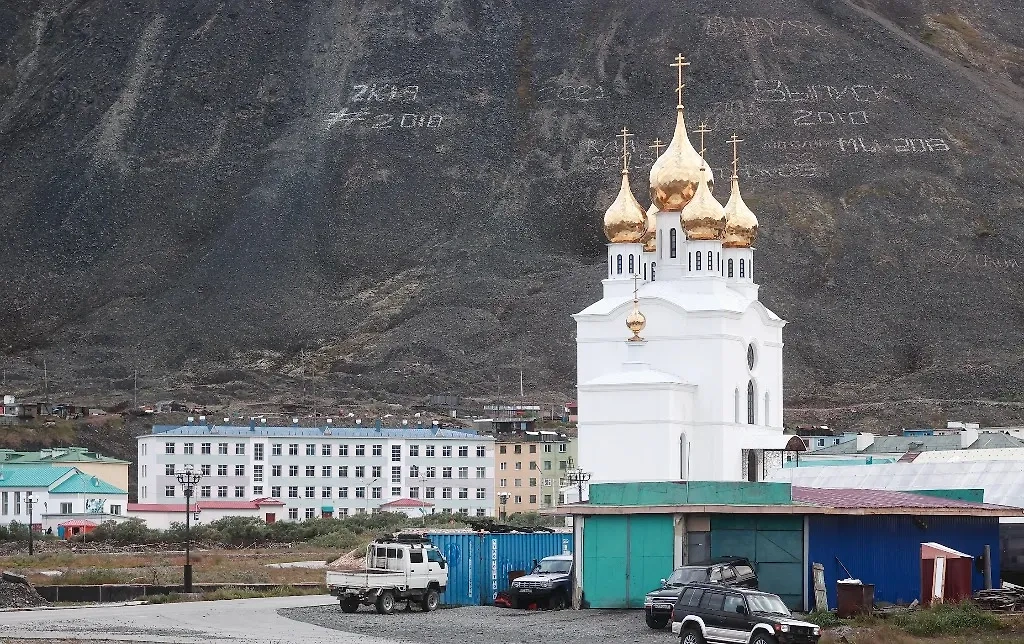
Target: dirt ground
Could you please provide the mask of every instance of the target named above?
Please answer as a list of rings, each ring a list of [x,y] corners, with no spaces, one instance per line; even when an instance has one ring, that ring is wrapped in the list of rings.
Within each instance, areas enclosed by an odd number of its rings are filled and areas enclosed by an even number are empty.
[[[35,585],[66,584],[137,583],[168,584],[182,583],[184,553],[163,551],[149,552],[73,552],[64,550],[39,554],[30,557],[25,554],[0,556],[0,569],[24,575]],[[205,550],[193,551],[191,558],[195,583],[265,583],[286,584],[302,582],[322,582],[325,574],[324,570],[297,568],[269,568],[266,564],[299,561],[326,561],[335,559],[341,553],[305,547],[232,550]],[[62,575],[52,576],[42,573],[59,571]]]

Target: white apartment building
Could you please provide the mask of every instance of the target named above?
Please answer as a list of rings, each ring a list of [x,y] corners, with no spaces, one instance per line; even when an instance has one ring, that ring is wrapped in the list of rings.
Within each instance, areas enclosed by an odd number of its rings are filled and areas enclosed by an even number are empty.
[[[138,504],[182,503],[185,496],[174,475],[189,466],[202,475],[195,493],[196,500],[245,500],[269,498],[285,503],[277,517],[288,520],[342,516],[378,511],[382,505],[404,498],[423,501],[421,512],[428,514],[447,511],[473,516],[492,516],[494,511],[494,438],[473,433],[433,428],[381,428],[223,426],[205,425],[154,426],[152,433],[138,437]]]

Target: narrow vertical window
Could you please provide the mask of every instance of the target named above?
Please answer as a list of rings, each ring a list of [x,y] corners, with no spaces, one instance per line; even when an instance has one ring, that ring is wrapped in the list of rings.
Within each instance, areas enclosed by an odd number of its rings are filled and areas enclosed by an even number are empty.
[[[716,261],[717,269],[721,274],[722,267],[721,262],[721,258],[720,253],[716,253]]]
[[[734,422],[738,424],[740,423],[740,393],[737,386],[734,390]]]
[[[670,254],[670,258],[677,258],[677,234],[675,228],[670,229],[669,236]]]
[[[770,416],[770,401],[769,392],[766,391],[764,398],[764,405],[763,424],[768,427],[770,424],[769,420]]]
[[[734,275],[734,260],[730,258],[727,261],[727,276],[731,279]]]
[[[714,269],[713,258],[713,253],[712,251],[708,251],[707,256],[707,269],[710,271]]]
[[[755,424],[755,390],[753,380],[748,381],[747,396],[747,424]]]
[[[696,271],[701,271],[702,267],[702,253],[698,251],[696,254]]]
[[[689,253],[688,254],[688,271],[692,271],[693,270],[692,261],[693,257],[693,253],[691,252]]]
[[[634,274],[635,270],[634,260],[634,256],[631,254],[629,257],[629,274]]]
[[[609,258],[609,276],[612,276],[614,273],[614,268],[613,259],[610,255]]]
[[[643,268],[643,278],[645,282],[647,279],[647,264],[645,261]]]
[[[740,259],[739,262],[739,277],[744,279],[745,275],[745,266],[744,259]]]
[[[656,280],[656,262],[652,262],[651,265],[651,280],[652,282]]]
[[[620,253],[617,257],[617,272],[618,274],[622,274],[623,267],[623,263],[622,256]]]

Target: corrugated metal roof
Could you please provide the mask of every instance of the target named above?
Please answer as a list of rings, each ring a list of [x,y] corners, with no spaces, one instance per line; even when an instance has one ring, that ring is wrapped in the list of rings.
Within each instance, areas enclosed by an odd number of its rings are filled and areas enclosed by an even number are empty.
[[[983,503],[974,503],[928,496],[899,491],[863,489],[812,488],[793,486],[792,491],[793,501],[820,507],[843,508],[847,509],[858,508],[952,508],[975,509],[995,509],[1000,507]]]
[[[421,500],[408,498],[402,498],[383,504],[379,507],[384,508],[407,508],[432,507],[433,503],[426,502]]]
[[[807,467],[780,469],[770,475],[770,480],[791,482],[796,486],[868,489],[883,490],[984,489],[985,503],[1024,508],[1024,467],[1021,461],[992,461],[939,463],[921,462],[928,454],[923,454],[913,463],[899,463],[863,466]]]
[[[446,429],[420,428],[382,428],[378,430],[373,427],[332,427],[328,428],[255,426],[255,428],[234,426],[183,425],[179,426],[155,425],[151,435],[170,436],[243,436],[294,437],[357,438],[400,438],[425,440],[442,439],[475,440],[493,442],[493,437],[469,432]]]
[[[54,494],[75,494],[80,493],[103,494],[127,494],[127,491],[112,485],[95,476],[90,475],[79,472],[76,473],[49,491]]]
[[[48,488],[70,472],[77,472],[77,468],[69,467],[60,467],[45,465],[34,466],[25,465],[13,467],[0,467],[0,487],[39,487]]]
[[[82,519],[74,519],[58,524],[66,528],[71,527],[95,527],[99,524],[88,520]]]
[[[845,441],[838,444],[815,449],[812,453],[816,455],[839,454],[883,454],[890,453],[899,454],[909,452],[927,452],[935,450],[972,450],[1017,447],[1024,447],[1024,440],[1003,433],[981,433],[975,441],[964,449],[962,445],[962,437],[958,434],[929,436],[874,436],[872,444],[859,452],[856,448],[856,440]]]
[[[1013,460],[1024,462],[1024,448],[994,448],[992,449],[966,450],[944,450],[932,451],[920,454],[913,462],[920,463],[943,463],[977,461],[1006,461]]]

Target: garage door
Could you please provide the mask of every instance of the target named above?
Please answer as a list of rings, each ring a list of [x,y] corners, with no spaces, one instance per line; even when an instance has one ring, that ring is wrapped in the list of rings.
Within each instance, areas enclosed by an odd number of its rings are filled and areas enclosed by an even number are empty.
[[[761,589],[779,595],[791,609],[802,609],[803,591],[803,518],[750,515],[712,515],[711,520],[711,549],[713,557],[736,556],[748,558],[754,563]]]
[[[671,515],[635,515],[631,516],[592,516],[585,519],[583,552],[584,560],[583,575],[584,597],[593,608],[642,608],[645,593],[658,587],[660,579],[667,577],[673,569],[673,519]]]

